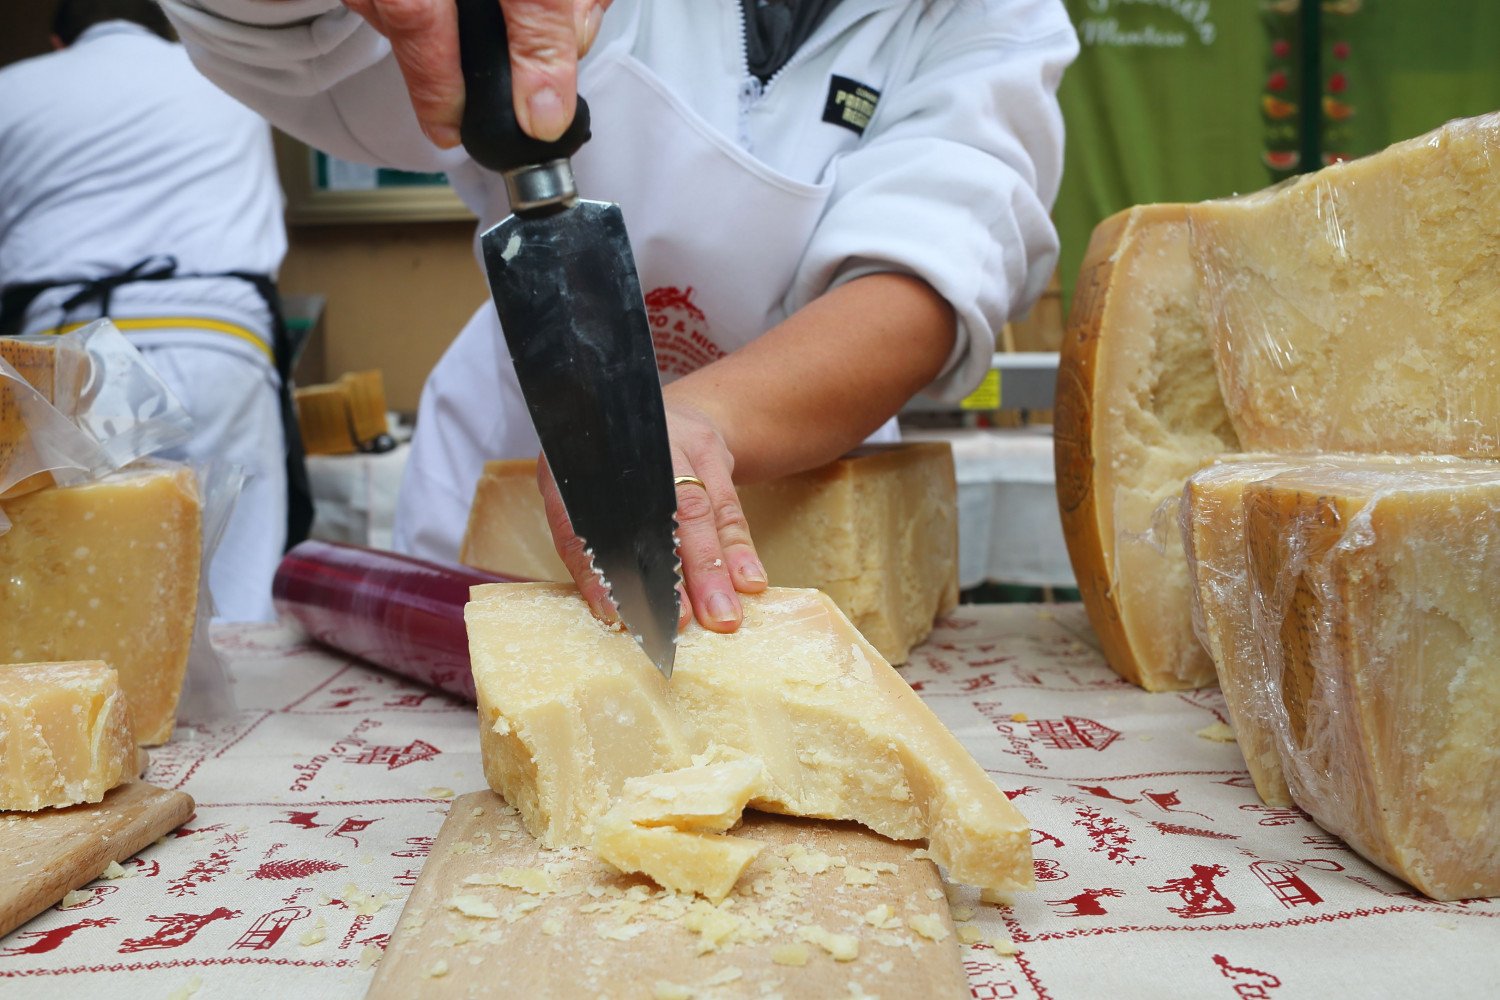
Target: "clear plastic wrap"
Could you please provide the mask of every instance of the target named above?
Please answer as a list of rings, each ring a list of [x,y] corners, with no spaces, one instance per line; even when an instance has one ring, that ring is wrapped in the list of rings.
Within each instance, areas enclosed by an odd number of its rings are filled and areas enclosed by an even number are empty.
[[[476,697],[463,614],[471,586],[514,579],[467,567],[440,563],[349,545],[307,540],[293,548],[281,561],[272,587],[278,612],[296,620],[318,641],[414,680],[473,702]]]
[[[1212,330],[1218,379],[1235,430],[1244,450],[1426,453],[1500,457],[1500,266],[1500,112],[1454,122],[1370,156],[1333,166],[1251,195],[1193,205],[1189,211],[1193,254],[1201,281],[1202,311]]]
[[[211,641],[211,623],[217,615],[210,588],[208,568],[212,563],[246,478],[241,466],[220,462],[213,462],[195,466],[202,503],[202,548],[193,636],[188,653],[187,668],[175,715],[180,726],[193,726],[232,714],[237,708],[226,665]]]
[[[1292,800],[1363,855],[1436,899],[1453,899],[1500,894],[1500,619],[1495,614],[1500,578],[1500,462],[1375,457],[1322,457],[1280,472],[1270,462],[1255,470],[1227,466],[1198,475],[1188,488],[1184,515],[1201,592],[1223,597],[1227,617],[1199,607],[1209,648],[1232,645],[1245,682],[1225,686],[1245,749],[1273,745]],[[1242,526],[1213,508],[1232,499],[1239,474]],[[1247,598],[1258,657],[1244,647],[1244,611],[1232,603]],[[1232,548],[1237,529],[1243,533],[1244,579],[1234,580]],[[1205,571],[1208,539],[1218,532],[1214,547],[1228,569]]]
[[[5,338],[0,341],[0,497],[10,498],[54,484],[71,485],[107,474],[145,456],[185,442],[191,435],[191,418],[144,359],[109,320],[101,319],[68,334]]]

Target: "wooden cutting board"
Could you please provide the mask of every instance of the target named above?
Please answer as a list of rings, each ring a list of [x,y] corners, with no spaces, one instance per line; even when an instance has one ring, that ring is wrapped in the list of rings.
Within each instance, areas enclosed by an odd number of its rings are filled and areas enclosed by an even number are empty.
[[[780,994],[786,1000],[844,998],[865,994],[886,998],[967,999],[969,992],[941,879],[933,862],[913,857],[913,845],[892,842],[854,825],[748,814],[736,834],[768,842],[725,905],[716,909],[700,898],[669,896],[645,878],[612,873],[588,851],[545,852],[525,831],[515,813],[495,794],[485,790],[456,798],[372,982],[366,1000],[517,997],[539,1000],[681,997],[712,1000]],[[853,961],[836,961],[820,946],[802,941],[798,929],[815,925],[831,933],[857,935],[859,954]],[[772,953],[798,943],[806,950],[805,966],[777,964]],[[906,924],[911,916],[933,917],[942,940],[920,936]],[[864,918],[883,903],[894,913],[881,930]],[[535,881],[534,893],[503,885],[465,883],[470,877],[483,881]],[[737,928],[712,951],[702,951],[706,939],[739,922]],[[494,916],[465,916],[450,903],[465,896],[465,908]],[[759,878],[762,892],[749,891]]]
[[[0,937],[61,900],[68,892],[97,879],[111,861],[122,862],[186,821],[192,814],[195,802],[185,793],[168,790],[140,781],[131,781],[112,790],[98,803],[32,812],[0,812]]]

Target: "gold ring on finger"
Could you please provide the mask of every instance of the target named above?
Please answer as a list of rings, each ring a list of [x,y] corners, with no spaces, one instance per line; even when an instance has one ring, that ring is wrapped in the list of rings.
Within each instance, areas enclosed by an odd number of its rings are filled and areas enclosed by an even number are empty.
[[[706,485],[702,479],[691,475],[681,475],[673,477],[674,487],[686,484],[691,484],[707,490]]]

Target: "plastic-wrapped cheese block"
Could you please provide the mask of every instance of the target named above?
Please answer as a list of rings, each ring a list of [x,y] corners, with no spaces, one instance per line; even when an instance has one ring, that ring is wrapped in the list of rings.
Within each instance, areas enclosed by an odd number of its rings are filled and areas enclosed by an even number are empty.
[[[925,442],[886,446],[866,446],[829,465],[778,480],[740,487],[739,496],[760,556],[773,585],[814,588],[826,592],[890,663],[905,663],[911,648],[930,633],[934,620],[957,604],[957,496],[951,447],[943,443]],[[570,579],[554,550],[536,483],[534,461],[489,462],[478,485],[460,557],[468,565],[517,578],[561,582]]]
[[[52,401],[54,394],[56,352],[53,345],[9,337],[0,338],[0,357],[11,369],[0,368],[0,497],[17,496],[51,484],[53,480],[49,472],[30,472],[37,460],[35,444],[30,441],[30,424],[36,421],[37,410]]]
[[[1121,676],[1152,691],[1191,688],[1214,683],[1214,666],[1193,634],[1187,570],[1170,509],[1188,476],[1219,454],[1239,449],[1218,391],[1210,340],[1199,313],[1197,277],[1190,258],[1187,207],[1178,204],[1137,207],[1111,217],[1097,226],[1086,255],[1060,360],[1055,420],[1056,480],[1064,532],[1075,576],[1108,662]]]
[[[1000,890],[1032,885],[1030,834],[1026,821],[978,764],[825,595],[813,591],[775,588],[745,598],[746,617],[739,631],[724,636],[690,625],[679,641],[673,678],[665,681],[629,635],[597,623],[571,584],[494,584],[475,588],[466,612],[479,706],[481,746],[487,779],[521,814],[530,832],[546,846],[585,845],[628,779],[689,766],[697,755],[752,758],[764,767],[764,787],[748,801],[753,808],[791,815],[854,820],[897,840],[927,840],[932,855],[959,881]]]
[[[0,664],[0,810],[33,810],[101,801],[108,790],[132,777],[137,759],[126,702],[115,671],[102,662]]]
[[[1499,113],[1456,122],[1368,157],[1330,167],[1260,193],[1197,205],[1190,210],[1193,250],[1203,278],[1204,314],[1213,320],[1220,383],[1243,448],[1278,451],[1426,452],[1484,457],[1500,456],[1500,342],[1495,319],[1500,310],[1500,191],[1500,117]]]
[[[1195,473],[1185,484],[1180,512],[1183,543],[1193,584],[1193,628],[1213,661],[1238,743],[1259,797],[1269,806],[1292,806],[1269,719],[1272,714],[1260,651],[1252,620],[1242,503],[1245,486],[1298,466],[1296,458],[1223,462]]]
[[[202,542],[200,492],[192,469],[169,463],[143,463],[83,485],[43,490],[0,504],[12,524],[0,541],[0,660],[21,661],[100,659],[114,666],[129,702],[136,738],[144,745],[158,745],[171,737],[195,622]]]
[[[1500,463],[1472,462],[1401,467],[1377,460],[1360,465],[1314,465],[1246,486],[1243,502],[1255,625],[1260,638],[1272,725],[1292,796],[1303,809],[1369,859],[1437,900],[1500,894],[1500,656],[1500,543]]]

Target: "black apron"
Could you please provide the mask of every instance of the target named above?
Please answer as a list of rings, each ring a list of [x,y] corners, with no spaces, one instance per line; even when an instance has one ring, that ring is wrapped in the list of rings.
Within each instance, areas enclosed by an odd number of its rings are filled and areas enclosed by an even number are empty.
[[[60,279],[9,285],[0,291],[0,337],[21,334],[27,309],[40,294],[57,287],[79,286],[79,291],[62,303],[63,319],[59,323],[59,331],[72,310],[97,303],[101,316],[109,316],[112,292],[123,284],[193,278],[231,278],[249,283],[262,298],[270,317],[273,361],[278,377],[278,395],[285,446],[288,499],[286,549],[308,538],[313,518],[313,505],[302,440],[291,393],[293,349],[274,279],[263,273],[234,271],[211,274],[177,274],[177,260],[170,256],[153,256],[142,260],[121,272],[94,279]]]

